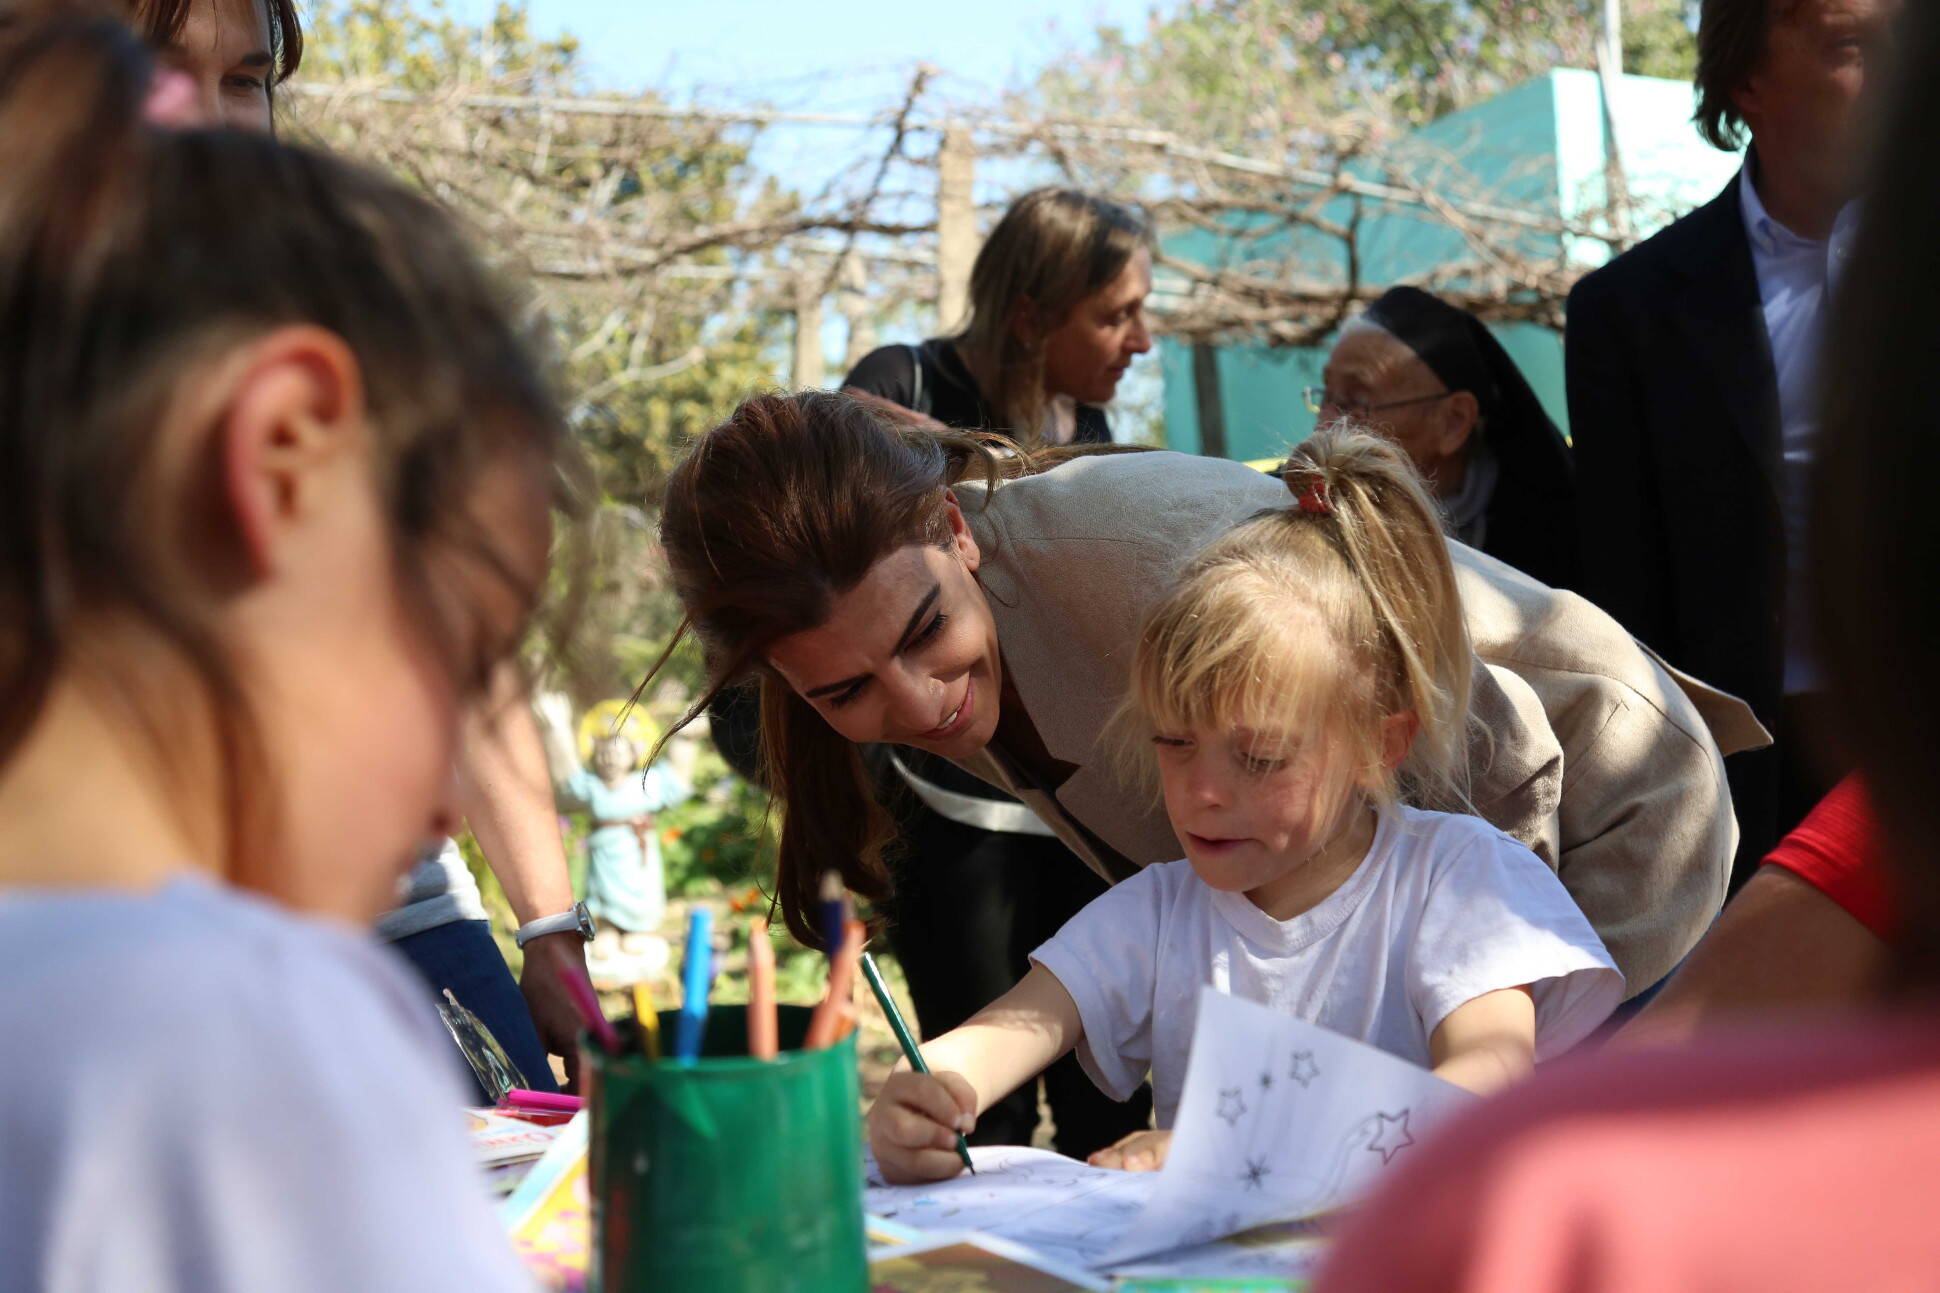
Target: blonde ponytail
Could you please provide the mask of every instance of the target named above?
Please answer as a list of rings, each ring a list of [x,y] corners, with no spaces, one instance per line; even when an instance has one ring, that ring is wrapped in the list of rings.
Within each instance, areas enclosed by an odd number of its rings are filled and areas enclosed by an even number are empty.
[[[1395,443],[1342,421],[1323,428],[1297,449],[1284,471],[1285,480],[1301,502],[1295,507],[1298,519],[1336,537],[1343,556],[1365,593],[1375,619],[1393,649],[1386,702],[1395,710],[1413,710],[1421,725],[1403,772],[1416,794],[1436,802],[1467,804],[1467,731],[1473,654],[1438,509],[1405,453]],[[1306,504],[1310,490],[1322,496],[1319,509]]]
[[[1472,656],[1452,567],[1434,503],[1403,453],[1385,439],[1343,423],[1320,430],[1297,450],[1284,472],[1294,501],[1243,522],[1204,550],[1150,614],[1134,656],[1131,694],[1117,730],[1128,752],[1144,747],[1150,730],[1227,729],[1323,736],[1364,790],[1383,803],[1400,797],[1425,807],[1467,807],[1468,711]],[[1407,756],[1391,775],[1381,754],[1381,719],[1412,710],[1420,724]]]

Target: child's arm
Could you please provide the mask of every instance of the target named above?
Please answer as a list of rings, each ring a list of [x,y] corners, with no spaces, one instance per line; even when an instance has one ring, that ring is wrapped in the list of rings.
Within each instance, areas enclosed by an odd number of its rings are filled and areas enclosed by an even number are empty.
[[[1036,964],[1019,984],[961,1026],[923,1046],[923,1056],[934,1072],[925,1076],[900,1067],[886,1081],[868,1115],[869,1140],[886,1181],[897,1183],[945,1179],[963,1170],[954,1148],[957,1134],[974,1128],[976,1116],[1068,1052],[1083,1035],[1078,1006],[1053,974]]]
[[[1447,1015],[1429,1038],[1432,1070],[1439,1077],[1478,1094],[1490,1094],[1527,1075],[1533,1068],[1535,1023],[1533,999],[1526,986],[1487,992],[1457,1007]]]

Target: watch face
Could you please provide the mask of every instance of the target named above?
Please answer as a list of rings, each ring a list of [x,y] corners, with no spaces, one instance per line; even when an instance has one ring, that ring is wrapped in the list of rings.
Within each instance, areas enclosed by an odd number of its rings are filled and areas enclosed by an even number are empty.
[[[578,919],[578,929],[584,938],[589,941],[595,937],[595,927],[588,908],[584,902],[576,902],[573,910]]]

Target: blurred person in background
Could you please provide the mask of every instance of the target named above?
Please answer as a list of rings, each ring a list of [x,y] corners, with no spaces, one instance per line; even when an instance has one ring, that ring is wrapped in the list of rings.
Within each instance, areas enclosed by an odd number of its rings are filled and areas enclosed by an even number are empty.
[[[1940,1187],[1940,812],[1933,793],[1940,697],[1931,644],[1940,637],[1940,514],[1931,501],[1940,445],[1932,434],[1931,368],[1940,333],[1931,302],[1940,289],[1940,174],[1929,163],[1940,106],[1940,10],[1908,9],[1907,61],[1828,339],[1821,460],[1814,477],[1809,574],[1815,649],[1849,751],[1876,814],[1893,897],[1888,993],[1874,1010],[1844,1008],[1705,1038],[1687,1047],[1604,1051],[1559,1064],[1508,1099],[1489,1102],[1436,1134],[1350,1222],[1319,1285],[1328,1289],[1866,1289],[1926,1287],[1940,1268],[1940,1235],[1930,1205]]]
[[[1566,355],[1583,565],[1580,590],[1673,664],[1747,701],[1776,740],[1774,748],[1737,755],[1727,764],[1743,834],[1733,878],[1739,884],[1844,772],[1815,723],[1824,708],[1822,675],[1812,655],[1804,583],[1807,501],[1821,446],[1818,358],[1827,294],[1845,259],[1859,212],[1861,135],[1892,42],[1891,24],[1900,0],[1702,0],[1697,41],[1697,128],[1708,141],[1730,152],[1750,140],[1742,169],[1715,199],[1581,280],[1569,296]]]

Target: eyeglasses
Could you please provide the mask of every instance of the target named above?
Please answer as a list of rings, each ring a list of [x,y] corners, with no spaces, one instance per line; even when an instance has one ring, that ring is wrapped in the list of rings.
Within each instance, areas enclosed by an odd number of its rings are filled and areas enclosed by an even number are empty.
[[[1328,405],[1332,405],[1351,418],[1360,419],[1371,413],[1429,402],[1445,398],[1456,392],[1448,391],[1401,400],[1372,404],[1350,398],[1328,390],[1324,387],[1309,386],[1304,388],[1304,400],[1308,411],[1318,414]]]

